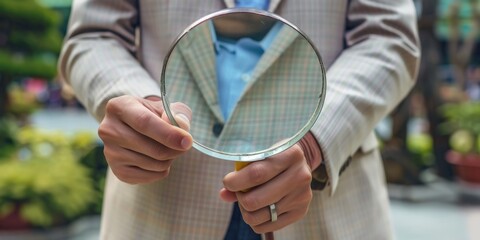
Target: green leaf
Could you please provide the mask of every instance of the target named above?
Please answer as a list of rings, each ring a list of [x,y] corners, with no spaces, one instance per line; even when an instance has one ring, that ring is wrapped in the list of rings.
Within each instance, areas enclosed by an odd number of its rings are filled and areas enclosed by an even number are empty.
[[[53,219],[52,214],[47,211],[44,205],[39,202],[30,202],[32,203],[25,204],[21,206],[20,213],[22,217],[32,224],[39,226],[45,227],[51,225],[53,221]]]

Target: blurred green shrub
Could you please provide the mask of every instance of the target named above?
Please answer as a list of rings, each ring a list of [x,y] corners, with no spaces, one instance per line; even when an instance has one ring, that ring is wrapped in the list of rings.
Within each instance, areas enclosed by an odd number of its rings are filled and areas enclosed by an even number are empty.
[[[17,141],[16,135],[18,127],[14,120],[13,120],[9,118],[0,118],[0,162],[12,154],[18,144]]]
[[[407,149],[410,151],[412,159],[415,164],[421,168],[426,168],[432,166],[434,162],[433,151],[433,140],[429,134],[421,133],[411,134],[407,137]]]
[[[21,217],[35,227],[46,227],[64,224],[84,214],[90,207],[101,199],[101,194],[96,190],[88,168],[80,162],[80,158],[93,148],[95,139],[93,135],[86,133],[79,133],[69,137],[61,133],[46,133],[30,127],[26,127],[18,130],[15,140],[18,144],[13,152],[7,157],[0,161],[0,219],[19,207]]]
[[[440,110],[447,121],[440,126],[445,133],[451,133],[450,142],[452,149],[458,152],[463,153],[475,152],[480,154],[480,102],[469,101],[467,102],[447,104],[441,107]]]
[[[56,63],[57,57],[61,48],[62,36],[59,29],[60,17],[58,13],[42,5],[37,0],[2,0],[0,3],[0,117],[6,114],[7,98],[7,87],[15,78],[28,77],[38,77],[48,79],[53,78],[56,74]]]
[[[40,107],[40,105],[35,94],[31,92],[26,91],[16,84],[12,84],[8,91],[9,104],[7,109],[10,114],[19,120],[29,121],[25,119],[27,118],[36,110]]]
[[[56,57],[61,49],[62,37],[58,29],[60,22],[60,18],[56,12],[41,5],[35,0],[22,0],[11,1],[0,1],[0,72],[3,77],[26,76],[52,78],[56,72]]]

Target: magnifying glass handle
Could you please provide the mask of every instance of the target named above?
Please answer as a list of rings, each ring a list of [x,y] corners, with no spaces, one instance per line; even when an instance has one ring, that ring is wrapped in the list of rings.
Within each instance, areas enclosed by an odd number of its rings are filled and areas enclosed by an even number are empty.
[[[239,161],[235,162],[235,171],[238,171],[242,169],[251,163],[249,162],[237,162]],[[265,240],[274,240],[274,236],[273,232],[268,232],[264,234],[265,238]],[[243,192],[247,192],[250,190],[248,189],[244,190],[243,191]]]
[[[236,161],[235,164],[235,171],[239,171],[251,163],[249,162],[242,162]],[[248,189],[244,189],[246,190],[242,190],[242,192],[247,192],[250,190]]]
[[[237,162],[239,161],[235,162],[235,171],[238,171],[242,169],[251,163],[249,162]]]

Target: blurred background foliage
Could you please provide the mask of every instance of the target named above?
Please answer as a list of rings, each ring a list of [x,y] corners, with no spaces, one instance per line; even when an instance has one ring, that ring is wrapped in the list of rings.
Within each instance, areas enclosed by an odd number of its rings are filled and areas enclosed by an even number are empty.
[[[58,13],[46,7],[35,0],[5,0],[0,2],[0,116],[6,115],[6,107],[8,102],[7,91],[7,87],[15,78],[24,77],[39,77],[47,79],[53,78],[56,74],[56,60],[60,50],[62,41],[62,37],[59,26],[61,20]]]
[[[35,229],[47,229],[57,226],[64,226],[84,216],[100,214],[105,176],[106,166],[101,145],[92,131],[79,131],[71,133],[59,131],[47,131],[33,126],[31,117],[35,112],[52,107],[63,107],[68,106],[83,111],[75,101],[73,104],[62,98],[61,89],[56,78],[56,65],[68,20],[71,1],[33,0],[1,0],[0,5],[0,231]]]
[[[48,133],[29,127],[25,127],[18,130],[12,138],[18,143],[13,150],[1,155],[8,155],[0,160],[0,168],[2,172],[0,176],[0,216],[10,216],[9,222],[0,222],[0,228],[2,225],[12,224],[12,213],[19,213],[18,217],[25,221],[26,225],[37,227],[46,227],[64,224],[87,211],[89,207],[100,200],[100,193],[95,190],[93,180],[90,176],[89,169],[79,161],[80,156],[84,155],[93,148],[95,137],[88,133],[78,133],[70,137],[60,132]]]
[[[45,131],[29,126],[20,127],[16,122],[10,119],[0,118],[0,139],[2,143],[0,147],[0,231],[4,229],[18,229],[41,228],[65,225],[80,217],[95,214],[100,214],[102,202],[102,196],[105,180],[106,163],[103,154],[102,148],[98,144],[95,136],[92,132],[80,131],[70,134],[58,131]]]
[[[452,134],[449,143],[453,150],[462,153],[473,153],[480,154],[480,102],[468,102],[446,104],[440,108],[447,120],[441,125],[441,129],[446,133]]]
[[[476,111],[480,111],[480,106],[474,103],[480,101],[480,0],[415,0],[418,18],[418,25],[422,55],[419,73],[415,87],[411,92],[387,118],[390,131],[388,135],[378,134],[383,142],[382,152],[388,183],[411,185],[423,185],[429,182],[423,178],[423,172],[433,172],[441,178],[449,181],[453,181],[458,178],[453,165],[447,161],[448,152],[452,150],[452,146],[458,147],[459,143],[467,143],[470,135],[475,138],[476,134],[469,129],[459,129],[458,123],[465,124],[478,116],[470,114]],[[460,130],[460,134],[455,133]]]

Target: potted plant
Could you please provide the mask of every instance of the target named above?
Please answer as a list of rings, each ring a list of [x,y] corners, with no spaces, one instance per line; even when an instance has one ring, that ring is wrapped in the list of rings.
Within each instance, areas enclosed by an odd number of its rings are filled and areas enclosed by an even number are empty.
[[[95,190],[88,168],[79,162],[79,158],[93,147],[94,137],[87,133],[78,133],[70,137],[61,133],[47,133],[31,127],[25,127],[17,130],[14,141],[15,145],[13,151],[9,150],[8,155],[0,158],[0,232],[16,230],[37,229],[44,229],[52,227],[65,225],[79,217],[90,207],[100,199],[100,193]]]
[[[446,157],[447,161],[454,165],[457,176],[459,179],[470,183],[480,184],[480,102],[461,102],[463,103],[448,104],[442,107],[441,110],[447,121],[442,125],[442,129],[451,134],[449,143],[450,143],[451,148]]]

